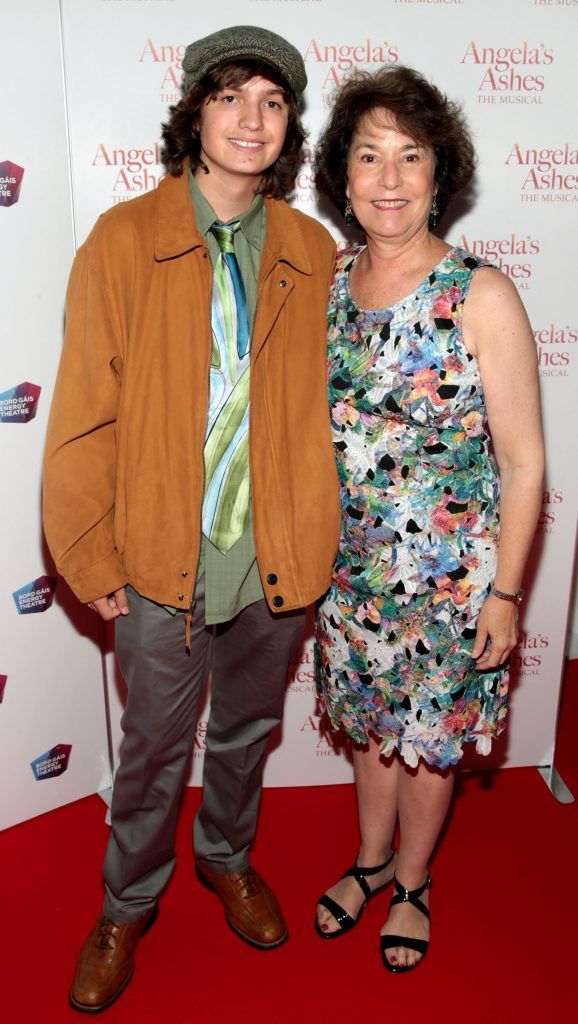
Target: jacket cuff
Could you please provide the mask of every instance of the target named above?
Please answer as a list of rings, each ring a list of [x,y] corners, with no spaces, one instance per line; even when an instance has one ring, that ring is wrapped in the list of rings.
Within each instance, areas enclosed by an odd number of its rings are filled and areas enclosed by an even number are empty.
[[[78,599],[83,603],[87,603],[103,597],[124,586],[128,581],[127,575],[116,549],[104,558],[84,569],[71,574],[58,568],[64,578]]]

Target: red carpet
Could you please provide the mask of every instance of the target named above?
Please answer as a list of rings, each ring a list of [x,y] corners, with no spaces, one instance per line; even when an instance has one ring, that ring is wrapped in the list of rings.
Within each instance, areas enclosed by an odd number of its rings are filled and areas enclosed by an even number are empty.
[[[290,941],[279,950],[261,954],[240,942],[225,925],[219,903],[194,879],[189,836],[199,791],[188,790],[180,822],[177,870],[162,903],[158,922],[139,948],[136,976],[121,1000],[98,1020],[128,1024],[344,1024],[351,1021],[445,1024],[463,1020],[475,1024],[509,1024],[513,1022],[564,1024],[578,1021],[576,914],[576,871],[578,843],[578,803],[565,807],[555,801],[534,768],[467,775],[461,781],[450,824],[432,867],[432,947],[423,965],[407,977],[389,976],[380,965],[377,938],[389,895],[372,901],[358,929],[341,940],[323,943],[312,930],[315,897],[348,866],[356,851],[355,806],[352,786],[266,791],[254,862],[279,893],[290,927]],[[84,1019],[67,1006],[67,990],[79,945],[100,907],[99,872],[107,836],[102,802],[96,795],[7,831],[0,836],[4,887],[0,1005],[5,1024],[63,1024]],[[578,709],[578,660],[568,665],[556,765],[566,783],[578,798],[578,757],[574,735]]]

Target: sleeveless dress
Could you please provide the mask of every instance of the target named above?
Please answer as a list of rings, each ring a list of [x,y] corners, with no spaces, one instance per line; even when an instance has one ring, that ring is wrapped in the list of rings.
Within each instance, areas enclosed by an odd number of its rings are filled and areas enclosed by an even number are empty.
[[[505,724],[508,677],[504,668],[478,673],[471,656],[479,611],[494,580],[499,530],[499,477],[491,448],[478,362],[464,347],[461,327],[463,306],[474,271],[485,263],[462,249],[452,248],[412,294],[384,310],[359,310],[349,291],[349,270],[363,248],[355,245],[339,256],[328,306],[328,373],[332,430],[341,491],[342,533],[331,586],[319,608],[316,623],[316,671],[321,708],[358,743],[366,743],[370,733],[381,739],[385,757],[397,749],[407,765],[416,766],[420,758],[442,770],[461,759],[463,741],[476,741],[477,751],[486,755]]]

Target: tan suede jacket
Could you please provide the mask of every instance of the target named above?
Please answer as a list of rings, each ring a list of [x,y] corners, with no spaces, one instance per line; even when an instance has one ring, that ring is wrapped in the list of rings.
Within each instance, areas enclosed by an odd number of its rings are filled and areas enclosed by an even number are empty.
[[[144,597],[186,610],[192,605],[199,554],[204,472],[203,452],[209,394],[212,270],[205,241],[195,226],[186,176],[164,178],[156,190],[104,213],[76,257],[67,292],[67,327],[48,428],[44,483],[44,523],[47,540],[58,569],[83,603],[103,596],[129,582]],[[321,225],[281,201],[267,200],[267,238],[262,258],[251,352],[250,449],[253,520],[257,558],[267,601],[273,611],[283,612],[310,604],[327,589],[337,545],[340,521],[337,478],[332,451],[326,388],[326,303],[335,251],[334,241]]]

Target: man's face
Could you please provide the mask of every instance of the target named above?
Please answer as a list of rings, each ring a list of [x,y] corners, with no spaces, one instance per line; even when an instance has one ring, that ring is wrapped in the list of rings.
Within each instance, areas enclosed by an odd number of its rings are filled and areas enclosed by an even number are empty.
[[[214,98],[208,98],[202,110],[199,127],[201,140],[201,159],[208,169],[219,177],[228,176],[258,178],[277,160],[283,146],[287,129],[289,109],[280,86],[263,77],[254,77],[239,87],[222,89]]]

